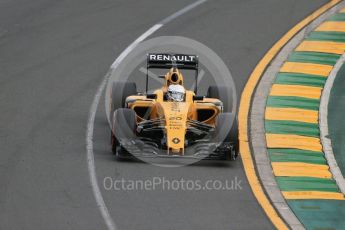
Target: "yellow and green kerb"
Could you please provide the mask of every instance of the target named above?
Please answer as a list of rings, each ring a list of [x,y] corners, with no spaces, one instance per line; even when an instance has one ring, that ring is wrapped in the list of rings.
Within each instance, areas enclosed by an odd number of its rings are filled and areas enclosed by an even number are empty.
[[[288,57],[281,67],[271,88],[267,101],[265,113],[265,127],[268,152],[273,170],[277,183],[290,207],[307,229],[345,229],[345,213],[344,196],[340,191],[332,177],[322,149],[318,120],[321,93],[327,78],[340,57],[345,51],[345,10],[341,10],[320,25],[305,38]]]

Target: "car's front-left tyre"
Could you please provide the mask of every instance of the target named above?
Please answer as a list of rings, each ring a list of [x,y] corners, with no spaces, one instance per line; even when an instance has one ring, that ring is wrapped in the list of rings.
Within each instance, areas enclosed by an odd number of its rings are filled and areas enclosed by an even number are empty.
[[[226,113],[220,113],[217,118],[216,125],[214,133],[214,141],[218,143],[221,143],[220,148],[220,152],[224,155],[224,159],[229,160],[235,160],[237,157],[239,153],[238,127],[238,125],[237,116],[232,113],[228,112]]]

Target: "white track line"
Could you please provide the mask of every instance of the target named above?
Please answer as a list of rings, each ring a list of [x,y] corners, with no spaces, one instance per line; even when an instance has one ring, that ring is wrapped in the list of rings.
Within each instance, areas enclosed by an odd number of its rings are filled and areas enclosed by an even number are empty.
[[[334,67],[332,71],[328,77],[326,83],[322,92],[320,105],[319,116],[319,122],[321,142],[323,147],[323,150],[333,176],[339,188],[344,195],[345,193],[345,180],[335,158],[332,147],[332,143],[329,136],[328,119],[328,108],[330,97],[331,90],[338,72],[345,61],[345,54],[343,54]]]
[[[101,83],[93,100],[89,113],[89,117],[87,126],[86,137],[86,145],[87,161],[89,176],[90,181],[95,199],[98,207],[104,220],[106,225],[109,230],[114,230],[118,229],[114,221],[111,216],[102,196],[98,183],[94,158],[93,147],[93,137],[94,123],[96,114],[100,99],[107,83],[110,77],[111,73],[136,46],[164,25],[198,6],[208,0],[198,0],[173,14],[153,26],[139,37],[124,50],[117,58],[111,66],[110,70]]]

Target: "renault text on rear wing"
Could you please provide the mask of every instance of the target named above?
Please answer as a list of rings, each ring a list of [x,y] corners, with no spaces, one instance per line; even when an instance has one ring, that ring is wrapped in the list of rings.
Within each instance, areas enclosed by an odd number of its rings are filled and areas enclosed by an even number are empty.
[[[198,67],[198,56],[194,55],[182,54],[178,54],[158,53],[150,53],[148,54],[147,55],[147,68],[162,68],[166,69],[170,68],[175,67],[182,69],[197,69]]]

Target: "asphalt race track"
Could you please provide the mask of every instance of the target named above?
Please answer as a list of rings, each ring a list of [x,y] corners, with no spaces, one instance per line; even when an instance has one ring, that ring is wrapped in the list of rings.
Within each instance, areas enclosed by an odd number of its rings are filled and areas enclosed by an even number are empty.
[[[184,1],[84,0],[34,0],[1,0],[0,5],[0,109],[0,229],[103,229],[107,228],[96,204],[89,179],[86,157],[85,136],[90,107],[97,89],[115,58],[135,39],[156,23],[194,1]],[[247,182],[240,159],[230,163],[206,162],[182,168],[164,168],[137,162],[117,162],[111,153],[109,141],[109,130],[104,109],[104,99],[102,98],[95,118],[94,141],[94,153],[97,177],[104,201],[118,229],[273,229],[272,225],[255,199]],[[150,37],[166,35],[183,36],[197,40],[214,50],[228,66],[235,80],[238,92],[242,90],[250,73],[263,55],[282,35],[303,18],[326,2],[325,0],[209,0],[161,28]],[[201,180],[240,181],[241,189],[230,191],[205,191],[161,190],[143,191],[105,190],[103,183],[105,177],[130,180],[151,180],[156,177],[172,180],[186,179]]]

